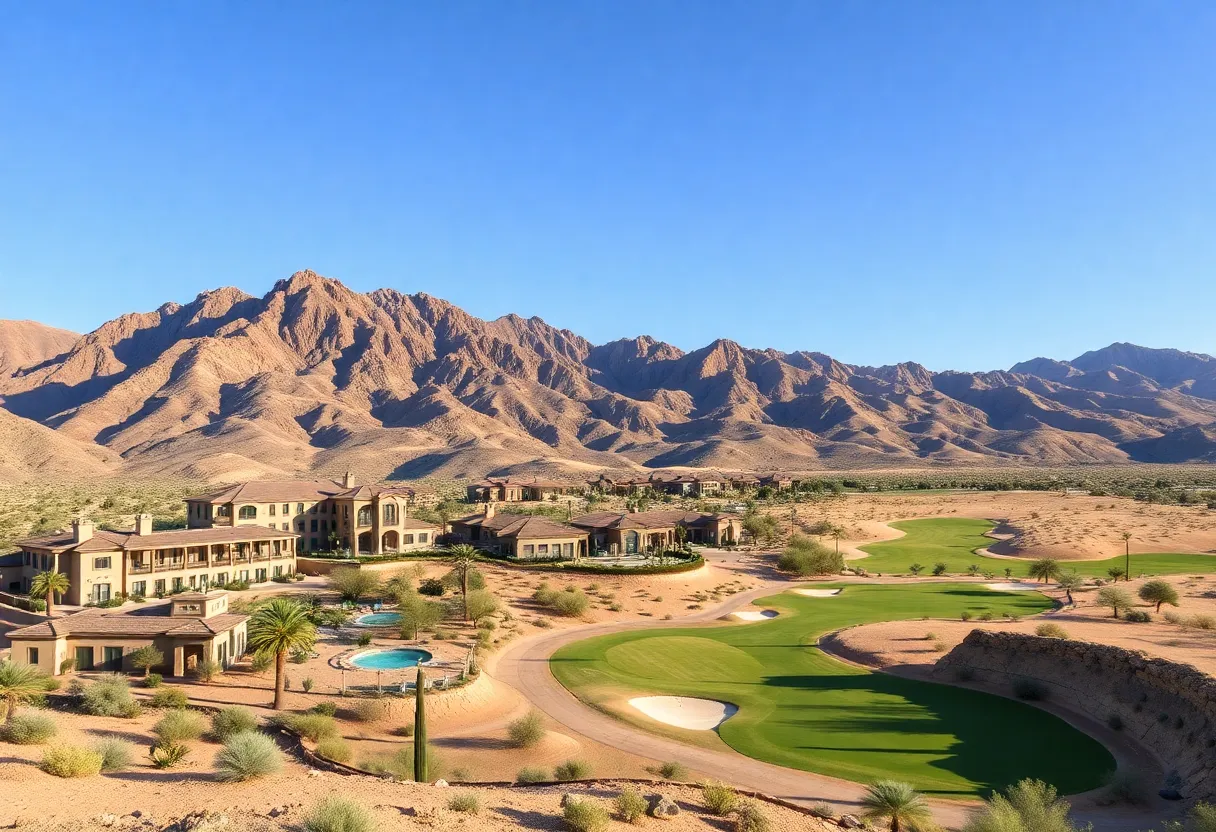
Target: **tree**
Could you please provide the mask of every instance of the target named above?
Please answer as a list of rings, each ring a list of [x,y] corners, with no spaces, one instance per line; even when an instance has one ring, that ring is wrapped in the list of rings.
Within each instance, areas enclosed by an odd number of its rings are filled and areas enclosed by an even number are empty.
[[[793,535],[778,560],[777,567],[780,571],[792,573],[800,578],[818,575],[839,574],[844,568],[845,564],[841,556],[820,543],[802,535]]]
[[[406,639],[416,639],[420,631],[432,627],[442,619],[443,611],[439,604],[425,600],[418,592],[412,591],[398,595],[398,606],[397,611],[401,618],[401,636]]]
[[[1075,603],[1073,593],[1083,585],[1084,581],[1084,577],[1074,569],[1063,573],[1057,576],[1057,583],[1062,590],[1066,593],[1069,605]]]
[[[252,652],[275,656],[275,689],[272,707],[277,710],[282,708],[285,686],[285,666],[287,655],[291,652],[299,650],[311,650],[316,638],[316,630],[309,618],[307,608],[295,601],[285,598],[273,598],[255,611],[248,624],[248,645]]]
[[[964,832],[1080,832],[1069,817],[1070,804],[1058,798],[1056,788],[1041,781],[1025,779],[1010,787],[1002,794],[996,794],[988,800],[983,810],[972,817],[964,828]]]
[[[1110,607],[1113,611],[1113,617],[1117,618],[1120,609],[1129,609],[1134,603],[1132,596],[1127,590],[1112,585],[1100,589],[1097,595],[1097,603],[1101,606]]]
[[[380,578],[373,572],[363,570],[357,567],[344,567],[333,570],[328,577],[328,582],[331,588],[338,592],[343,601],[357,602],[362,598],[376,593],[380,588]]]
[[[46,691],[46,679],[36,666],[28,665],[19,665],[7,660],[0,663],[0,701],[4,702],[6,707],[4,722],[11,720],[19,705],[25,703]]]
[[[414,741],[414,778],[416,782],[424,783],[428,781],[428,768],[427,729],[425,713],[425,699],[424,695],[425,679],[423,669],[419,665],[417,672],[415,690]]]
[[[874,820],[886,820],[889,824],[891,832],[899,832],[904,829],[913,832],[932,829],[931,811],[923,796],[914,790],[909,784],[884,779],[875,783],[868,787],[861,800],[863,818]]]
[[[835,524],[829,533],[835,542],[835,550],[838,555],[839,553],[839,548],[840,540],[845,537],[846,532],[844,528]]]
[[[1156,611],[1160,612],[1161,604],[1167,604],[1174,606],[1179,606],[1179,595],[1175,588],[1165,580],[1155,579],[1147,582],[1140,587],[1138,594],[1143,601],[1156,604]]]
[[[749,534],[752,538],[763,545],[768,546],[776,542],[780,532],[780,525],[774,516],[757,512],[752,512],[745,515],[742,522],[743,530]]]
[[[1050,580],[1056,578],[1060,572],[1060,568],[1056,559],[1052,558],[1042,558],[1033,562],[1030,566],[1028,572],[1030,576],[1040,580],[1045,583]]]
[[[477,559],[477,550],[469,544],[459,544],[449,548],[450,561],[452,565],[452,571],[459,579],[463,602],[463,620],[469,620],[469,580],[470,572],[475,570]]]
[[[493,594],[485,590],[475,590],[465,598],[466,617],[476,625],[482,619],[496,612],[499,607],[499,602]]]
[[[165,659],[163,652],[153,645],[146,645],[131,652],[129,658],[132,666],[143,669],[145,679],[149,676],[153,667],[157,667],[163,664]]]
[[[1126,530],[1121,533],[1121,538],[1125,544],[1125,568],[1124,573],[1127,577],[1127,580],[1130,580],[1130,541],[1133,536],[1131,532]]]
[[[1126,570],[1122,567],[1114,566],[1107,569],[1107,575],[1111,578],[1113,582],[1117,582],[1120,577],[1126,577]]]
[[[56,571],[46,571],[36,574],[30,583],[30,594],[43,597],[46,604],[46,610],[48,617],[53,616],[55,595],[63,596],[70,589],[70,580],[66,574]]]
[[[909,571],[915,576],[919,576],[925,567],[919,563],[914,563],[909,567]]]

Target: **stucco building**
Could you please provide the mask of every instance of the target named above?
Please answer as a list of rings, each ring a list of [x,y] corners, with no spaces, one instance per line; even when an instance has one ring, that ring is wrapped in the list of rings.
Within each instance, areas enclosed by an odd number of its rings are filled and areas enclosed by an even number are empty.
[[[588,532],[590,552],[607,552],[617,554],[632,554],[677,546],[682,542],[707,545],[723,545],[739,541],[742,533],[742,520],[737,515],[678,511],[648,511],[631,513],[601,512],[575,517],[570,525]]]
[[[467,542],[489,553],[520,559],[576,559],[587,554],[587,533],[580,528],[557,522],[541,516],[496,513],[494,502],[483,504],[483,511],[450,521],[451,535],[459,540]]]
[[[507,478],[490,478],[467,486],[466,495],[469,503],[542,501],[560,496],[584,494],[586,490],[586,485],[536,479],[518,480]]]

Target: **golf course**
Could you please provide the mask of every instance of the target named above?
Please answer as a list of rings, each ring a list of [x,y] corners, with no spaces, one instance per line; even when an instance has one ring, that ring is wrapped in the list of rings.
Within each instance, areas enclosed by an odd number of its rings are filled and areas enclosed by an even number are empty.
[[[716,728],[721,740],[742,754],[775,764],[864,783],[890,778],[908,782],[923,792],[940,797],[975,798],[1029,776],[1053,783],[1065,794],[1096,788],[1114,768],[1114,760],[1102,745],[1052,715],[1012,699],[870,671],[835,660],[814,646],[822,634],[852,625],[871,622],[931,618],[957,619],[965,610],[976,616],[1027,616],[1049,609],[1052,601],[1034,592],[997,592],[976,584],[930,582],[907,584],[815,584],[815,588],[841,587],[840,595],[812,598],[789,591],[757,600],[754,605],[777,612],[775,619],[727,626],[667,628],[611,634],[569,644],[552,655],[551,668],[558,681],[586,703],[646,729],[691,742],[715,741],[711,732],[675,728],[647,718],[628,703],[631,697],[665,695],[717,700],[737,706],[739,711]],[[932,564],[934,556],[916,555]]]
[[[860,547],[867,557],[850,562],[873,573],[894,574],[909,574],[911,565],[919,563],[924,569],[922,574],[929,575],[936,563],[944,563],[948,574],[963,574],[972,565],[978,565],[982,571],[1003,575],[1009,568],[1015,577],[1027,576],[1032,560],[993,557],[976,553],[996,542],[985,534],[996,526],[991,520],[966,518],[929,518],[890,523],[892,527],[906,533],[902,538],[870,544]],[[1130,555],[1131,575],[1207,574],[1216,572],[1216,556],[1200,554],[1151,553]],[[1108,559],[1060,561],[1062,570],[1074,569],[1085,576],[1106,577],[1112,567],[1124,568],[1125,556],[1119,555]]]

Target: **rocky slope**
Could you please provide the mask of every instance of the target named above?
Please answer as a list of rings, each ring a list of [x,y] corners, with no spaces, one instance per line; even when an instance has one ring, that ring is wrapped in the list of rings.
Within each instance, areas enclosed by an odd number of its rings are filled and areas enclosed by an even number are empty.
[[[228,479],[353,468],[368,477],[462,476],[527,469],[557,472],[682,466],[761,470],[936,462],[1068,463],[1216,459],[1216,358],[1118,344],[1065,363],[1036,358],[1005,373],[932,373],[914,363],[877,367],[849,366],[820,353],[747,349],[723,339],[690,353],[643,336],[598,346],[534,317],[482,321],[437,298],[382,290],[363,295],[311,272],[299,272],[256,299],[230,287],[203,293],[193,303],[122,316],[65,346],[50,346],[0,371],[0,403],[10,413],[87,447],[100,446],[122,455],[127,470]]]

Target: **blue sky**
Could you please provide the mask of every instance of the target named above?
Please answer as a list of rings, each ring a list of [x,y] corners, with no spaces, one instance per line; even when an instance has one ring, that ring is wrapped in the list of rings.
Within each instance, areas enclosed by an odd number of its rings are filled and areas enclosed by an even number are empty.
[[[139,3],[0,5],[0,314],[86,331],[113,317],[230,284],[257,295],[298,268],[311,268],[363,291],[385,286],[441,296],[480,316],[536,315],[599,342],[646,333],[689,349],[723,336],[753,347],[821,350],[853,364],[917,360],[934,369],[988,369],[1038,355],[1067,358],[1118,339],[1216,353],[1216,5],[1209,2],[894,2],[512,1],[408,3]]]

